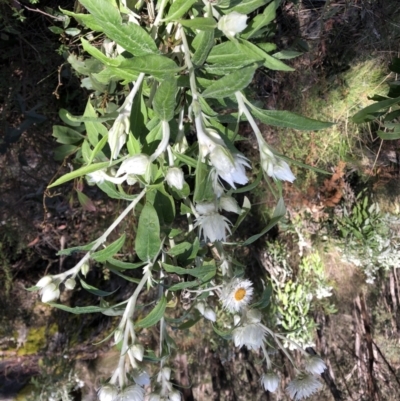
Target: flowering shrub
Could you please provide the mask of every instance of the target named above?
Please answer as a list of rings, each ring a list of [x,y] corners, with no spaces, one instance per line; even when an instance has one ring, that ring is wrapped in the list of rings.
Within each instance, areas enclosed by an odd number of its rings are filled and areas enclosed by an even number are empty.
[[[278,2],[262,0],[225,1],[169,0],[137,2],[106,0],[80,0],[89,14],[63,12],[91,30],[80,39],[87,58],[82,59],[70,54],[68,61],[82,77],[82,86],[94,92],[82,116],[73,116],[66,110],[60,110],[60,116],[66,126],[54,126],[54,135],[61,145],[57,151],[57,158],[71,157],[74,170],[57,179],[49,189],[71,180],[96,186],[112,198],[128,204],[101,237],[89,244],[59,251],[60,256],[83,252],[81,260],[70,270],[43,278],[33,289],[40,291],[42,301],[72,313],[101,313],[122,317],[114,332],[114,341],[120,351],[120,358],[113,374],[98,392],[100,401],[143,400],[146,396],[150,400],[180,400],[181,396],[171,383],[172,372],[168,364],[172,341],[168,333],[167,304],[182,291],[192,293],[192,308],[181,318],[182,322],[198,322],[202,317],[216,323],[215,305],[220,301],[231,316],[233,327],[228,335],[236,346],[263,352],[267,371],[259,381],[267,391],[276,391],[280,380],[272,366],[265,342],[281,348],[293,363],[291,356],[281,343],[287,338],[265,325],[265,306],[269,303],[268,288],[258,301],[251,281],[239,276],[229,252],[232,246],[250,245],[274,226],[285,213],[283,199],[279,199],[272,219],[264,230],[239,243],[234,241],[233,235],[252,207],[248,197],[239,205],[234,194],[253,191],[263,176],[281,193],[280,179],[293,182],[295,178],[286,159],[267,144],[256,122],[304,130],[324,129],[331,124],[309,119],[286,111],[264,110],[252,101],[249,88],[258,68],[286,71],[293,70],[281,60],[286,52],[274,55],[275,45],[263,40],[273,35],[270,24],[274,19]],[[112,295],[96,288],[85,281],[88,270],[102,263],[112,272],[126,279],[125,270],[142,268],[143,273],[133,293],[123,302],[113,305],[107,302],[85,307],[69,307],[57,303],[61,290],[73,290],[78,283],[85,289],[101,297]],[[134,210],[139,214],[135,242],[136,263],[121,261],[115,256],[124,246],[126,234],[109,244],[108,237]],[[235,147],[241,121],[249,122],[259,146],[261,170],[256,180],[251,177],[252,162]],[[158,374],[150,376],[141,363],[146,355],[137,330],[159,325],[160,338]],[[306,373],[295,367],[300,376],[289,385],[288,392],[297,400],[314,393],[320,386],[314,371]],[[146,291],[154,295],[152,311],[140,319],[137,312],[141,294]],[[93,30],[103,36],[102,45],[96,42]],[[80,191],[79,198],[84,205],[91,201]],[[105,102],[106,93],[121,103]]]

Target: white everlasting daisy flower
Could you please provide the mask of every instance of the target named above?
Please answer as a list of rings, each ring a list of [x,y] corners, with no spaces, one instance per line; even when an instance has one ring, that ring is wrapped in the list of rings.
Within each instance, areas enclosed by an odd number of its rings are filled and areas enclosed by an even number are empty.
[[[137,385],[133,385],[133,386],[126,387],[119,395],[116,399],[115,401],[143,401],[144,399],[145,394],[145,390],[141,387]]]
[[[312,374],[319,375],[323,373],[326,368],[326,366],[324,362],[319,356],[315,355],[308,358],[307,359],[305,365],[305,370],[310,373]]]
[[[230,224],[229,220],[225,217],[219,214],[216,207],[214,203],[210,202],[204,202],[202,203],[197,203],[196,209],[199,215],[196,221],[196,226],[200,227],[200,235],[203,235],[204,239],[211,242],[220,241],[226,241],[226,231],[230,232]]]
[[[200,313],[202,315],[207,319],[213,322],[217,321],[216,320],[216,315],[214,311],[206,304],[203,302],[198,302],[195,307]]]
[[[252,298],[253,292],[253,286],[251,281],[246,279],[235,278],[222,289],[220,297],[222,303],[225,308],[232,313],[238,312],[248,305]]]
[[[97,395],[99,399],[99,401],[115,401],[117,397],[118,393],[118,389],[113,385],[112,384],[109,384],[102,386],[98,391]]]
[[[260,380],[262,385],[266,391],[273,392],[277,390],[279,383],[280,380],[277,374],[273,372],[269,372],[267,373],[262,375]]]
[[[290,396],[296,401],[304,399],[317,392],[323,386],[313,375],[305,373],[300,373],[295,379],[290,382],[286,389]]]

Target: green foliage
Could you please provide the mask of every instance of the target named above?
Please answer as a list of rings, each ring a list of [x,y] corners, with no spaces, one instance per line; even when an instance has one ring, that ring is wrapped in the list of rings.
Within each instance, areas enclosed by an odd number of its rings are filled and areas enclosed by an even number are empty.
[[[398,239],[398,234],[400,227],[400,219],[396,216],[386,213],[381,212],[379,205],[371,201],[370,197],[362,191],[357,197],[354,205],[349,211],[345,206],[341,214],[336,216],[335,221],[340,231],[341,237],[338,243],[345,260],[354,264],[360,268],[366,276],[366,282],[372,284],[375,280],[380,272],[384,272],[390,269],[399,267],[398,257],[400,248],[400,243]]]
[[[354,122],[358,124],[376,121],[379,125],[379,129],[377,133],[380,138],[386,140],[394,140],[400,138],[400,124],[398,120],[400,116],[400,80],[396,80],[389,83],[389,91],[387,96],[375,95],[370,99],[375,101],[375,102],[356,113],[352,118]],[[389,67],[392,72],[399,74],[400,72],[400,59],[395,57],[391,64]]]

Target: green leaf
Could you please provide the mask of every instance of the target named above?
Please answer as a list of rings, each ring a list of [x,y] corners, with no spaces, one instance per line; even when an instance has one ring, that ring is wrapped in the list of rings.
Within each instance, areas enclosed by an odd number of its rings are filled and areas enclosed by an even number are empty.
[[[168,12],[168,13],[167,17],[162,21],[169,22],[173,20],[177,20],[185,14],[197,1],[198,0],[175,0],[171,6]]]
[[[145,265],[145,262],[134,263],[124,262],[113,258],[109,258],[108,260],[107,258],[107,263],[124,270],[131,269],[136,269],[141,267]]]
[[[242,35],[243,38],[248,39],[252,37],[261,29],[267,25],[276,18],[276,11],[277,5],[275,1],[273,1],[264,9],[263,13],[256,16],[253,19]],[[246,14],[248,13],[243,13]]]
[[[213,47],[214,43],[214,31],[202,31],[198,33],[192,43],[196,50],[192,57],[192,61],[194,65],[199,66],[203,65],[208,56],[210,51]]]
[[[52,27],[48,27],[48,28],[52,33],[60,35],[64,33],[64,29],[60,27],[54,26],[50,26]]]
[[[270,2],[272,0],[241,0],[239,4],[233,7],[228,11],[230,12],[235,11],[242,14],[246,14],[246,15]]]
[[[171,265],[164,263],[162,263],[164,269],[169,273],[175,273],[179,275],[190,275],[200,279],[205,276],[207,276],[211,273],[213,273],[213,277],[216,273],[216,267],[212,265],[204,265],[200,267],[190,269],[186,269],[176,266]]]
[[[51,188],[62,184],[78,177],[80,177],[98,170],[103,169],[109,166],[110,166],[110,162],[104,162],[100,163],[92,164],[88,166],[84,166],[78,169],[66,174],[58,179],[52,184],[47,187]]]
[[[353,122],[358,124],[361,123],[371,121],[375,119],[374,113],[378,112],[384,109],[387,109],[392,106],[400,103],[400,97],[392,99],[388,99],[380,101],[368,106],[361,110],[352,117]]]
[[[197,167],[197,163],[195,159],[191,158],[191,157],[181,153],[173,151],[173,153],[176,158],[189,166],[196,168]]]
[[[254,73],[257,69],[257,65],[254,66],[246,67],[232,73],[219,79],[209,86],[201,95],[205,98],[222,98],[232,96],[237,91],[239,91],[247,87],[251,82],[253,78]]]
[[[168,288],[168,290],[172,292],[177,291],[188,288],[199,286],[200,282],[197,280],[193,281],[187,281],[189,282],[183,281],[179,283],[175,284]]]
[[[86,252],[91,250],[96,241],[94,241],[90,243],[85,245],[73,247],[65,249],[59,250],[57,253],[58,256],[65,255],[69,255],[73,254],[77,252],[81,252],[85,251]]]
[[[262,309],[268,306],[270,303],[273,290],[273,288],[271,282],[270,282],[262,293],[261,298],[258,302],[252,304],[252,307],[255,308]]]
[[[144,29],[138,25],[133,23],[122,23],[120,12],[109,0],[80,0],[80,2],[94,17],[96,21],[101,27],[103,32],[112,40],[116,42],[133,55],[138,56],[142,56],[148,54],[155,54],[159,52],[154,41]]]
[[[82,14],[74,13],[70,11],[60,8],[63,13],[64,14],[72,17],[76,19],[81,25],[85,25],[92,30],[99,32],[103,32],[102,26],[100,25],[92,15],[88,14]]]
[[[53,303],[49,303],[49,305],[73,314],[82,314],[95,313],[102,312],[111,308],[105,308],[97,306],[76,307],[70,307],[60,304]]]
[[[154,207],[147,201],[140,215],[135,243],[136,252],[139,258],[143,261],[148,261],[155,257],[159,251],[161,245],[160,234],[160,227],[157,213]]]
[[[377,132],[378,136],[382,139],[385,140],[393,140],[400,139],[400,126],[399,124],[399,128],[391,132],[387,132],[379,130]]]
[[[202,97],[206,98],[210,97],[219,98],[228,97],[233,95],[237,92],[245,88],[250,84],[253,79],[253,75],[257,68],[257,65],[255,65],[250,67],[246,67],[234,72],[219,79],[209,86],[201,95]]]
[[[104,262],[108,259],[114,255],[121,249],[125,242],[126,236],[124,233],[121,237],[109,245],[105,248],[92,254],[90,257],[98,262]]]
[[[312,119],[287,111],[273,110],[263,110],[258,108],[254,106],[251,106],[251,113],[264,124],[281,127],[285,127],[300,130],[318,130],[325,129],[331,127],[334,123],[329,122],[325,122]]]
[[[175,257],[182,254],[186,253],[191,247],[192,245],[188,242],[184,241],[176,245],[168,251],[168,254]]]
[[[89,100],[88,100],[83,117],[84,118],[92,119],[94,121],[83,121],[85,126],[87,135],[90,142],[94,147],[98,144],[98,139],[99,133],[101,137],[108,136],[108,131],[106,127],[99,122],[98,116],[95,110]]]
[[[295,58],[303,54],[304,53],[300,52],[289,50],[284,50],[273,54],[273,58],[274,57],[278,59],[290,59]]]
[[[147,328],[155,325],[164,315],[165,310],[167,305],[167,300],[165,296],[162,296],[162,297],[154,309],[144,318],[135,323],[135,326],[139,328]]]
[[[81,34],[81,30],[77,28],[69,28],[65,30],[65,33],[70,36],[75,36],[79,34],[80,32]]]
[[[167,192],[162,184],[156,192],[154,200],[154,206],[157,212],[161,224],[165,224],[169,225],[174,221],[175,217],[175,202],[172,196]]]
[[[82,192],[78,190],[76,190],[78,198],[78,200],[84,210],[91,211],[93,212],[96,211],[96,208],[91,199],[86,195]]]
[[[175,77],[172,75],[165,78],[163,82],[158,86],[153,102],[153,106],[155,114],[161,119],[159,120],[170,121],[174,117],[175,105],[175,96],[177,89],[177,85]]]
[[[217,22],[212,18],[208,18],[198,17],[196,18],[184,20],[179,20],[179,23],[184,26],[190,28],[194,30],[211,31],[215,29],[217,26]]]
[[[112,183],[108,181],[104,181],[103,183],[98,183],[97,186],[111,198],[115,199],[132,200],[136,198],[136,195],[129,195],[122,192],[121,186],[119,192],[116,188],[115,184]]]
[[[69,145],[78,143],[78,142],[82,141],[85,137],[78,132],[68,127],[56,125],[53,126],[53,131],[52,135],[56,138],[58,143],[65,144]]]
[[[198,160],[195,177],[195,190],[193,198],[194,202],[198,202],[211,201],[215,198],[215,195],[212,188],[212,183],[210,175],[210,168],[206,164],[201,161],[201,157],[199,154]]]
[[[97,288],[85,282],[83,279],[79,278],[82,286],[84,289],[93,294],[101,297],[108,296],[116,292],[119,288],[111,292],[104,291]]]
[[[152,55],[141,56],[123,60],[119,67],[115,67],[117,71],[121,70],[130,72],[145,73],[161,79],[163,79],[167,76],[168,77],[173,74],[179,72],[182,68],[177,65],[173,60],[165,56],[152,54]]]
[[[294,69],[288,66],[281,61],[275,58],[268,54],[260,48],[248,41],[244,40],[240,40],[240,45],[241,51],[247,55],[247,57],[253,58],[257,58],[261,57],[263,60],[263,65],[268,68],[272,70],[287,71],[294,71]]]
[[[224,332],[220,330],[214,325],[213,324],[213,328],[214,332],[222,338],[226,340],[230,340],[232,337],[231,331],[228,332]]]
[[[275,209],[272,217],[266,228],[260,233],[252,236],[247,239],[242,245],[245,246],[249,245],[264,235],[270,230],[284,217],[286,213],[286,209],[282,198],[280,198],[277,205]]]
[[[138,283],[141,281],[138,279],[136,279],[121,273],[119,270],[115,269],[112,267],[108,265],[108,269],[113,273],[119,276],[125,280],[131,282]]]
[[[91,45],[88,41],[83,38],[81,38],[82,45],[85,51],[95,58],[100,61],[104,64],[108,66],[111,66],[118,67],[121,62],[121,59],[111,58],[108,57],[103,53],[95,47]]]
[[[89,165],[91,164],[96,156],[103,148],[106,144],[108,140],[108,131],[105,136],[102,137],[102,138],[96,145],[92,151],[89,157],[89,159],[87,163]]]

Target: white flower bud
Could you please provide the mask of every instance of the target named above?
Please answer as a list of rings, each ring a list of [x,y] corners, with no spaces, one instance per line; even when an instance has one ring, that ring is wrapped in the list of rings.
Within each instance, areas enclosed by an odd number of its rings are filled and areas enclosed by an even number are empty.
[[[260,381],[266,391],[274,392],[277,390],[279,383],[279,377],[274,372],[270,372],[262,375]]]
[[[135,344],[129,349],[131,350],[134,357],[136,359],[140,361],[144,360],[143,359],[144,351],[144,347],[140,344]]]
[[[176,167],[170,167],[166,175],[166,179],[169,186],[175,188],[179,190],[182,190],[184,183],[184,176],[183,172],[180,168]]]
[[[110,147],[111,151],[111,158],[115,160],[118,156],[122,147],[125,144],[130,125],[129,117],[129,113],[122,112],[117,118],[109,131],[108,139],[108,143]]]
[[[88,263],[84,263],[81,267],[81,272],[84,277],[86,277],[90,269],[90,265]]]
[[[42,302],[46,303],[55,301],[59,298],[60,294],[60,291],[57,285],[53,283],[51,283],[41,289],[41,298]]]
[[[43,277],[37,282],[36,287],[42,288],[46,286],[52,282],[53,280],[52,276],[51,276],[48,275]]]
[[[75,279],[71,278],[70,278],[66,280],[64,284],[66,288],[66,289],[71,290],[75,289],[76,283]]]
[[[209,320],[213,322],[217,321],[216,320],[216,315],[214,311],[209,307],[206,307],[204,314],[204,317]]]
[[[218,29],[222,31],[228,38],[232,38],[238,33],[242,32],[247,26],[247,16],[243,14],[234,11],[230,13],[221,17],[218,23]]]
[[[98,394],[99,401],[115,401],[118,394],[118,391],[116,387],[110,384],[109,384],[102,386],[98,391],[97,396]]]

